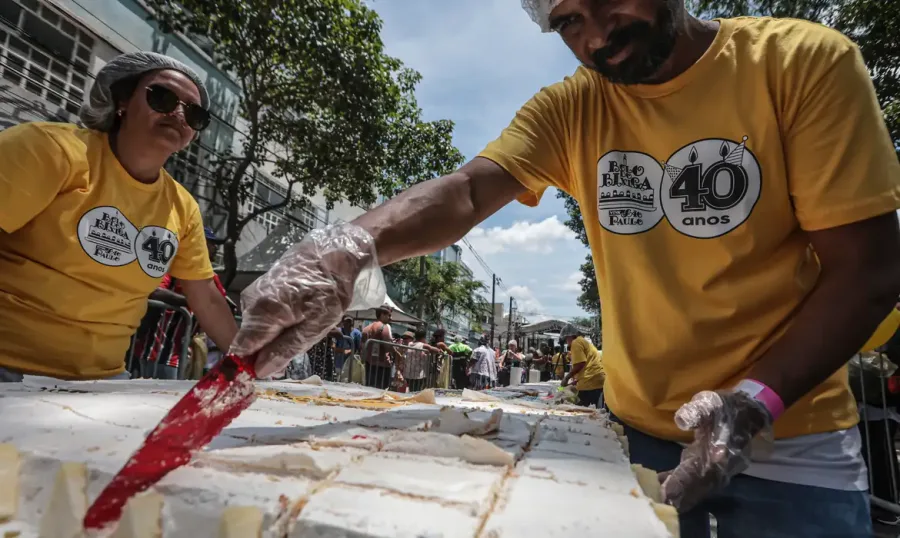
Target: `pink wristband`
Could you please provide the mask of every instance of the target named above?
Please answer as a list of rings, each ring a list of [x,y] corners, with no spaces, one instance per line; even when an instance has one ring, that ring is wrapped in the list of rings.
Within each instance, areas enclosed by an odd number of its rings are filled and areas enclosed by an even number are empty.
[[[769,412],[772,417],[773,423],[785,410],[784,404],[780,396],[774,391],[766,385],[758,381],[751,379],[742,379],[735,388],[735,390],[743,392],[752,398],[760,402]]]

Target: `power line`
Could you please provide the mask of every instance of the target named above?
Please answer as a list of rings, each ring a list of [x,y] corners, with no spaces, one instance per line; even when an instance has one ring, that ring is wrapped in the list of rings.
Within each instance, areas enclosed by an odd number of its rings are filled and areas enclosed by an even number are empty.
[[[490,275],[497,275],[489,266],[471,244],[467,238],[463,237],[461,241],[465,244],[481,267]],[[498,276],[497,279],[497,283],[499,287],[503,290],[509,295],[510,293],[508,289],[503,282]]]

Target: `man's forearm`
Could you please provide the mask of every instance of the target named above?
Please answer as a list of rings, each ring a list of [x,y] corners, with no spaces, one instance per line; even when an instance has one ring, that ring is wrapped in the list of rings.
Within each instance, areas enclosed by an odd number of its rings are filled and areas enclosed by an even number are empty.
[[[411,257],[433,253],[459,240],[475,226],[515,198],[524,188],[515,179],[496,164],[483,158],[476,158],[452,174],[416,185],[380,206],[358,217],[353,223],[363,228],[371,234],[375,240],[379,263],[384,266]]]
[[[893,284],[896,280],[888,266],[874,273],[846,271],[829,272],[825,269],[816,286],[801,306],[790,328],[755,364],[747,376],[770,386],[781,398],[787,408],[842,367],[857,352],[895,305],[899,289]]]

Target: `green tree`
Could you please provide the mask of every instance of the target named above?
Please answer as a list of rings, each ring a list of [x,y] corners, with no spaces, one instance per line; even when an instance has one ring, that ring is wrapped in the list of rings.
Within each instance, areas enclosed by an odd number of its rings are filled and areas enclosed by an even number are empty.
[[[462,314],[476,321],[490,309],[482,294],[487,289],[482,282],[475,280],[464,270],[460,264],[451,262],[441,263],[430,257],[426,257],[424,276],[420,270],[420,258],[414,258],[392,264],[384,268],[385,276],[394,288],[399,290],[402,295],[401,302],[423,301],[424,322],[433,325],[440,325],[442,319],[457,314]],[[479,327],[480,323],[475,322],[472,327]]]
[[[237,265],[235,246],[245,226],[268,211],[301,209],[316,192],[322,191],[330,208],[338,199],[366,208],[380,196],[392,196],[411,185],[451,171],[460,165],[463,157],[452,144],[452,121],[424,122],[413,92],[421,76],[385,53],[380,34],[382,22],[361,0],[216,0],[147,0],[163,32],[179,31],[190,36],[203,36],[218,66],[233,77],[242,90],[238,112],[247,125],[240,148],[214,156],[214,211],[227,215],[224,243],[225,285],[233,279]],[[263,171],[287,184],[287,196],[263,202],[255,198],[256,171]],[[247,200],[256,200],[256,209],[245,211]]]
[[[900,159],[900,41],[896,37],[900,31],[900,1],[864,0],[688,0],[688,9],[706,18],[719,17],[732,17],[744,15],[801,18],[832,26],[851,38],[857,43],[869,69],[885,117],[885,121]],[[600,313],[600,305],[593,260],[589,255],[581,268],[583,276],[580,282],[582,292],[577,301],[579,306],[591,313]],[[580,209],[576,200],[560,190],[558,197],[563,199],[567,210],[566,226],[573,230],[584,244],[588,246],[585,230]]]
[[[744,15],[798,18],[821,23],[833,27],[842,32],[857,43],[869,69],[885,118],[886,123],[900,159],[900,41],[896,38],[900,28],[900,2],[877,0],[690,0],[689,5],[694,13],[698,13],[706,17],[732,17]]]
[[[599,314],[601,310],[598,287],[592,258],[589,253],[580,268],[583,276],[579,282],[581,293],[577,299],[578,306],[589,313]],[[578,202],[571,196],[562,191],[558,191],[557,197],[563,199],[566,208],[567,216],[564,224],[575,233],[578,238],[586,247],[590,248]]]

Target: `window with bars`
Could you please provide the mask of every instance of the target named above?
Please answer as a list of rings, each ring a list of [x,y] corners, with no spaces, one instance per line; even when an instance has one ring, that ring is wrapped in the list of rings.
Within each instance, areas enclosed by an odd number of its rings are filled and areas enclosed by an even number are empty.
[[[318,216],[317,207],[299,207],[301,208],[281,209],[269,211],[253,219],[270,233],[273,229],[285,221],[303,227],[308,231],[316,227]],[[254,194],[247,202],[244,207],[245,214],[249,213],[263,207],[268,207],[282,202],[287,194],[287,189],[271,180],[257,171]]]
[[[214,180],[212,177],[213,173],[209,167],[209,152],[202,148],[204,135],[201,131],[201,136],[183,150],[172,156],[166,165],[166,169],[174,179],[183,185],[191,192],[198,191],[200,187],[212,184]]]
[[[66,109],[70,113],[77,114],[82,102],[87,82],[90,64],[95,44],[95,37],[79,27],[70,19],[47,4],[38,0],[0,0],[0,79],[26,89],[50,103]]]

